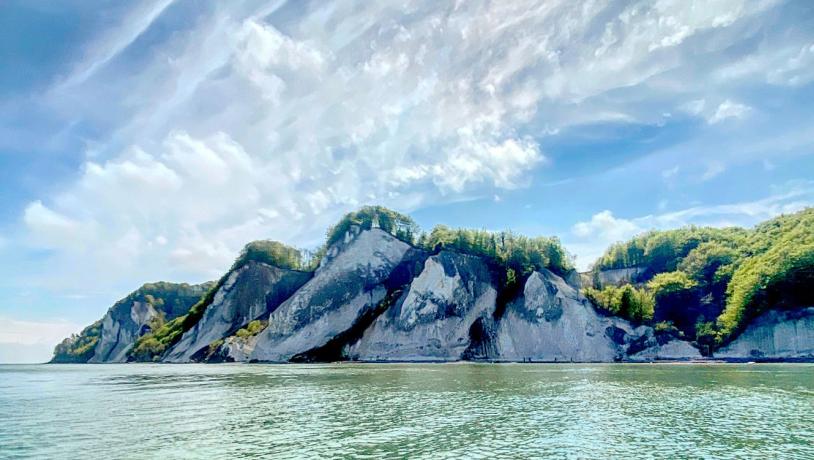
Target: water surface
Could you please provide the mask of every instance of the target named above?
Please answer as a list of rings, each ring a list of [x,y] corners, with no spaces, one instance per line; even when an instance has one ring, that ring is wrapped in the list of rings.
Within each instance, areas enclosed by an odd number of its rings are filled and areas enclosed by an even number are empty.
[[[814,364],[707,365],[639,365],[435,364],[247,365],[0,365],[0,458],[71,458],[139,459],[158,458],[476,458],[485,457],[626,458],[814,458]]]

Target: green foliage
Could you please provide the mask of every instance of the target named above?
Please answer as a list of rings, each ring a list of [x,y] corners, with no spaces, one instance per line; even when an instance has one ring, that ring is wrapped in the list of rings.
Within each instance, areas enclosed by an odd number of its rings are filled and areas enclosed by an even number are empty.
[[[97,321],[83,330],[78,334],[74,334],[70,337],[65,339],[55,347],[52,363],[86,363],[93,355],[101,333],[101,321]]]
[[[685,257],[694,249],[706,242],[715,242],[728,247],[737,247],[749,233],[745,230],[738,228],[724,228],[690,227],[666,231],[651,231],[633,238],[627,242],[614,243],[594,264],[594,270],[602,270],[635,267],[641,266],[646,267],[651,274],[673,271],[677,269],[680,262]]]
[[[139,338],[130,353],[129,360],[143,362],[158,361],[165,351],[181,339],[183,333],[194,327],[203,316],[206,308],[213,302],[215,294],[223,285],[229,274],[228,272],[213,286],[207,291],[205,295],[188,310],[187,314],[178,317],[168,322],[164,322]]]
[[[224,343],[224,339],[217,339],[209,344],[207,352],[207,358],[208,358],[215,354],[218,350]]]
[[[572,264],[562,246],[557,238],[538,237],[534,238],[516,235],[509,231],[497,232],[468,229],[452,229],[443,225],[438,225],[428,234],[422,235],[418,242],[419,245],[431,251],[447,249],[467,254],[483,257],[498,265],[507,268],[507,277],[522,278],[536,270],[549,269],[562,275],[572,269]]]
[[[652,295],[647,289],[634,287],[628,284],[620,287],[612,286],[608,286],[602,289],[586,288],[583,291],[587,298],[593,302],[599,309],[620,317],[639,323],[649,321],[653,319],[654,309],[654,300]]]
[[[151,304],[159,313],[163,313],[168,320],[184,314],[188,311],[191,305],[195,304],[213,283],[209,282],[198,285],[192,285],[184,283],[156,282],[154,283],[147,283],[114,305],[114,310],[120,305],[124,307],[128,314],[133,302],[142,302]]]
[[[258,262],[285,269],[296,270],[304,270],[307,268],[300,250],[276,241],[268,240],[260,240],[248,243],[243,249],[238,257],[233,264],[231,270],[239,268],[251,261]]]
[[[654,330],[659,333],[665,333],[678,334],[678,330],[671,321],[659,321],[654,326]]]
[[[340,241],[353,225],[358,226],[365,230],[377,227],[408,243],[413,244],[416,236],[419,232],[418,226],[410,217],[380,206],[365,206],[358,210],[347,214],[336,224],[327,231],[326,248]]]
[[[700,284],[711,284],[723,282],[728,282],[728,275],[732,274],[728,268],[739,261],[741,257],[737,250],[733,248],[716,241],[708,241],[698,245],[696,248],[689,252],[687,256],[679,262],[678,269]]]
[[[250,337],[254,336],[258,334],[267,327],[268,323],[267,321],[259,320],[253,320],[247,324],[244,328],[239,329],[234,335],[242,339],[246,339]]]
[[[662,317],[688,324],[700,346],[717,347],[729,340],[757,315],[769,308],[795,308],[814,304],[814,221],[814,209],[810,208],[791,215],[785,215],[765,222],[750,230],[734,228],[719,229],[691,227],[668,231],[652,231],[636,237],[627,242],[614,244],[595,264],[594,275],[600,270],[639,266],[646,269],[644,279],[650,279],[646,287],[652,292],[656,305],[656,320]],[[601,302],[610,299],[610,292],[603,295],[593,294]]]
[[[187,316],[181,316],[170,321],[149,333],[142,336],[138,339],[130,353],[129,360],[134,361],[145,362],[158,361],[165,351],[180,339],[183,332],[181,325]]]
[[[751,255],[734,272],[727,288],[727,307],[718,319],[719,341],[726,341],[741,329],[748,321],[769,308],[793,308],[814,304],[814,251],[814,209],[808,209],[799,213],[774,219],[757,226],[746,250]]]
[[[657,275],[647,284],[657,302],[668,297],[691,289],[697,286],[697,283],[690,278],[686,273],[677,271],[666,273],[661,273]]]
[[[714,347],[717,341],[718,333],[714,322],[700,321],[695,325],[696,342],[702,347],[702,351],[707,352]]]

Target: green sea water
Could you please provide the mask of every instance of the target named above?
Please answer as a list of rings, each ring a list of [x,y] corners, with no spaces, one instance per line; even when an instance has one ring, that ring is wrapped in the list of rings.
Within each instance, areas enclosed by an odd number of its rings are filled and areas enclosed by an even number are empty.
[[[72,459],[277,458],[664,458],[787,458],[814,459],[814,364],[701,365],[665,364],[551,365],[427,364],[243,365],[0,365],[0,458]]]

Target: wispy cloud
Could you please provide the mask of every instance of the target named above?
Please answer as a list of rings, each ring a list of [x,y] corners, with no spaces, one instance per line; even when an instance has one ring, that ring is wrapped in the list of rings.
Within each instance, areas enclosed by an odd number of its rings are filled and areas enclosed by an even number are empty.
[[[76,64],[74,71],[62,81],[58,88],[60,90],[66,90],[75,85],[81,84],[90,78],[100,69],[126,49],[152,25],[155,21],[175,0],[146,0],[134,7],[118,26],[110,30],[109,33],[97,39],[87,51],[84,59]]]

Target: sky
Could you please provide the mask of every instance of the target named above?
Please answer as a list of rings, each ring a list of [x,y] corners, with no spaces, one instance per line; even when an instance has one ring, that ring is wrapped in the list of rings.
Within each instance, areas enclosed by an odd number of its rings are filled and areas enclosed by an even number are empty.
[[[367,204],[380,204],[412,215],[425,230],[441,224],[559,237],[580,268],[585,270],[608,245],[644,231],[685,225],[746,226],[814,204],[814,2],[803,0],[457,2],[197,1],[85,1],[4,0],[0,12],[0,361],[46,361],[58,340],[101,317],[112,304],[147,281],[200,282],[219,278],[248,240],[272,239],[307,248],[321,244],[327,227],[349,211]]]

